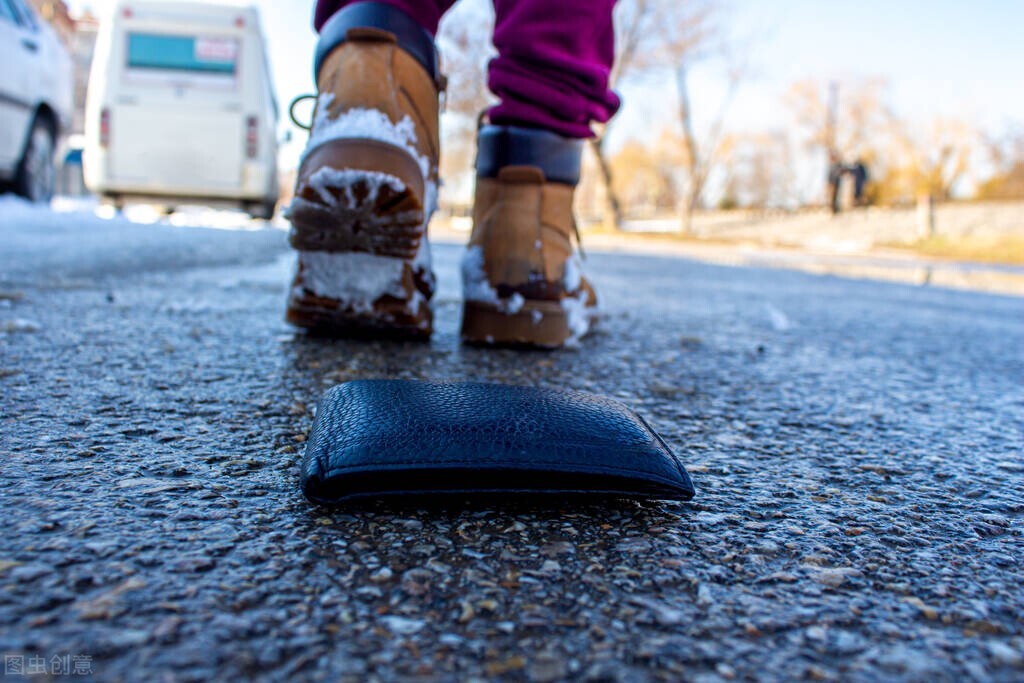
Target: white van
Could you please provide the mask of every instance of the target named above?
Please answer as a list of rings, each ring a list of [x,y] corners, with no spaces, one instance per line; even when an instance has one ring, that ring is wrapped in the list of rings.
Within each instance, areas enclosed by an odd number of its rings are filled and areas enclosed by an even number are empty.
[[[256,217],[271,218],[278,196],[277,159],[277,104],[266,57],[264,41],[256,8],[182,2],[148,2],[144,0],[120,0],[100,26],[89,84],[86,111],[86,142],[83,160],[86,186],[116,207],[133,200],[163,204],[168,210],[181,203],[228,204],[239,206]]]

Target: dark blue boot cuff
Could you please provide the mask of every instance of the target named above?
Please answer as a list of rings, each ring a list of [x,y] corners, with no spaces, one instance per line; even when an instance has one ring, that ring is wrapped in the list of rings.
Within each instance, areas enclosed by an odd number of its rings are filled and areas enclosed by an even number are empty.
[[[335,13],[322,27],[315,54],[314,69],[314,79],[317,79],[323,62],[332,51],[347,40],[348,30],[359,28],[373,28],[389,32],[396,37],[398,45],[417,60],[429,74],[433,82],[439,83],[439,71],[436,46],[430,33],[404,12],[392,6],[377,2],[360,2],[346,7]]]
[[[478,148],[476,164],[477,177],[497,177],[499,170],[507,166],[531,166],[541,168],[547,181],[575,185],[579,182],[583,143],[581,139],[566,138],[545,130],[508,126],[486,125],[480,129],[478,136]]]

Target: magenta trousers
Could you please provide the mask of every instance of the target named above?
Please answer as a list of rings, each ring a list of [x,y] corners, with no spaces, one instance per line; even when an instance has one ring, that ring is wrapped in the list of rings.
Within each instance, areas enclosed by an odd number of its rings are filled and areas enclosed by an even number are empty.
[[[487,112],[491,123],[547,129],[566,137],[582,138],[591,137],[591,121],[605,122],[616,112],[620,103],[618,96],[607,88],[614,55],[614,38],[612,15],[615,0],[493,0],[497,20],[493,39],[498,55],[489,64],[488,86],[500,101]],[[443,15],[456,0],[376,0],[403,10],[434,36]],[[317,0],[314,22],[317,31],[338,10],[360,0]]]

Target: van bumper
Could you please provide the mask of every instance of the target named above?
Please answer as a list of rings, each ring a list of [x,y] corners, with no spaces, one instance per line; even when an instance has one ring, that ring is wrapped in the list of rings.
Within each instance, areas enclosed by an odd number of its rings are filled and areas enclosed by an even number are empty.
[[[276,173],[272,176],[268,169],[266,164],[246,163],[242,167],[241,182],[241,193],[248,198],[263,199],[270,197],[277,198],[277,186]]]
[[[163,183],[127,182],[110,177],[105,153],[86,156],[85,171],[86,184],[90,191],[101,196],[131,199],[138,201],[150,200],[155,202],[174,201],[179,203],[194,202],[206,202],[250,204],[255,203],[263,204],[276,202],[278,198],[277,178],[263,165],[246,163],[241,170],[240,181],[235,187],[223,188],[214,188],[184,184],[174,185]]]

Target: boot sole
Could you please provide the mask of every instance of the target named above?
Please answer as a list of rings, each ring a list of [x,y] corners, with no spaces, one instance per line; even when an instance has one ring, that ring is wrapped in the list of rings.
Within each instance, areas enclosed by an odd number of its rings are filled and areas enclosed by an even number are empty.
[[[404,303],[396,300],[390,311],[375,308],[373,313],[340,306],[338,302],[313,296],[299,298],[292,294],[289,300],[286,316],[287,322],[316,334],[334,337],[428,341],[432,332],[432,314],[428,302],[424,301],[416,314],[411,314],[404,308]]]
[[[426,184],[420,164],[401,148],[372,139],[345,139],[328,142],[312,150],[304,162],[314,167],[336,169],[340,183],[322,183],[318,190],[308,186],[293,201],[289,213],[291,246],[301,251],[359,252],[411,261],[415,259],[426,234],[425,196]],[[308,292],[289,297],[285,321],[316,334],[335,337],[374,338],[427,341],[432,333],[432,316],[427,293],[414,314],[409,312],[406,301],[396,300],[375,303],[372,310],[356,309]],[[381,177],[396,179],[404,189],[397,191]]]
[[[289,214],[292,226],[289,235],[290,245],[298,250],[343,252],[358,251],[410,260],[414,258],[425,233],[425,202],[426,184],[419,163],[404,149],[372,139],[345,139],[328,142],[313,150],[304,162],[316,168],[334,169],[339,173],[337,184],[322,183],[319,192],[308,184],[293,201]],[[397,190],[381,177],[388,177],[401,183],[403,189]]]
[[[568,314],[560,303],[548,301],[526,301],[516,313],[509,313],[490,303],[467,301],[464,305],[461,332],[463,342],[471,345],[488,346],[501,346],[518,348],[555,349],[565,346],[573,337]],[[588,333],[593,326],[595,316],[590,314]]]

